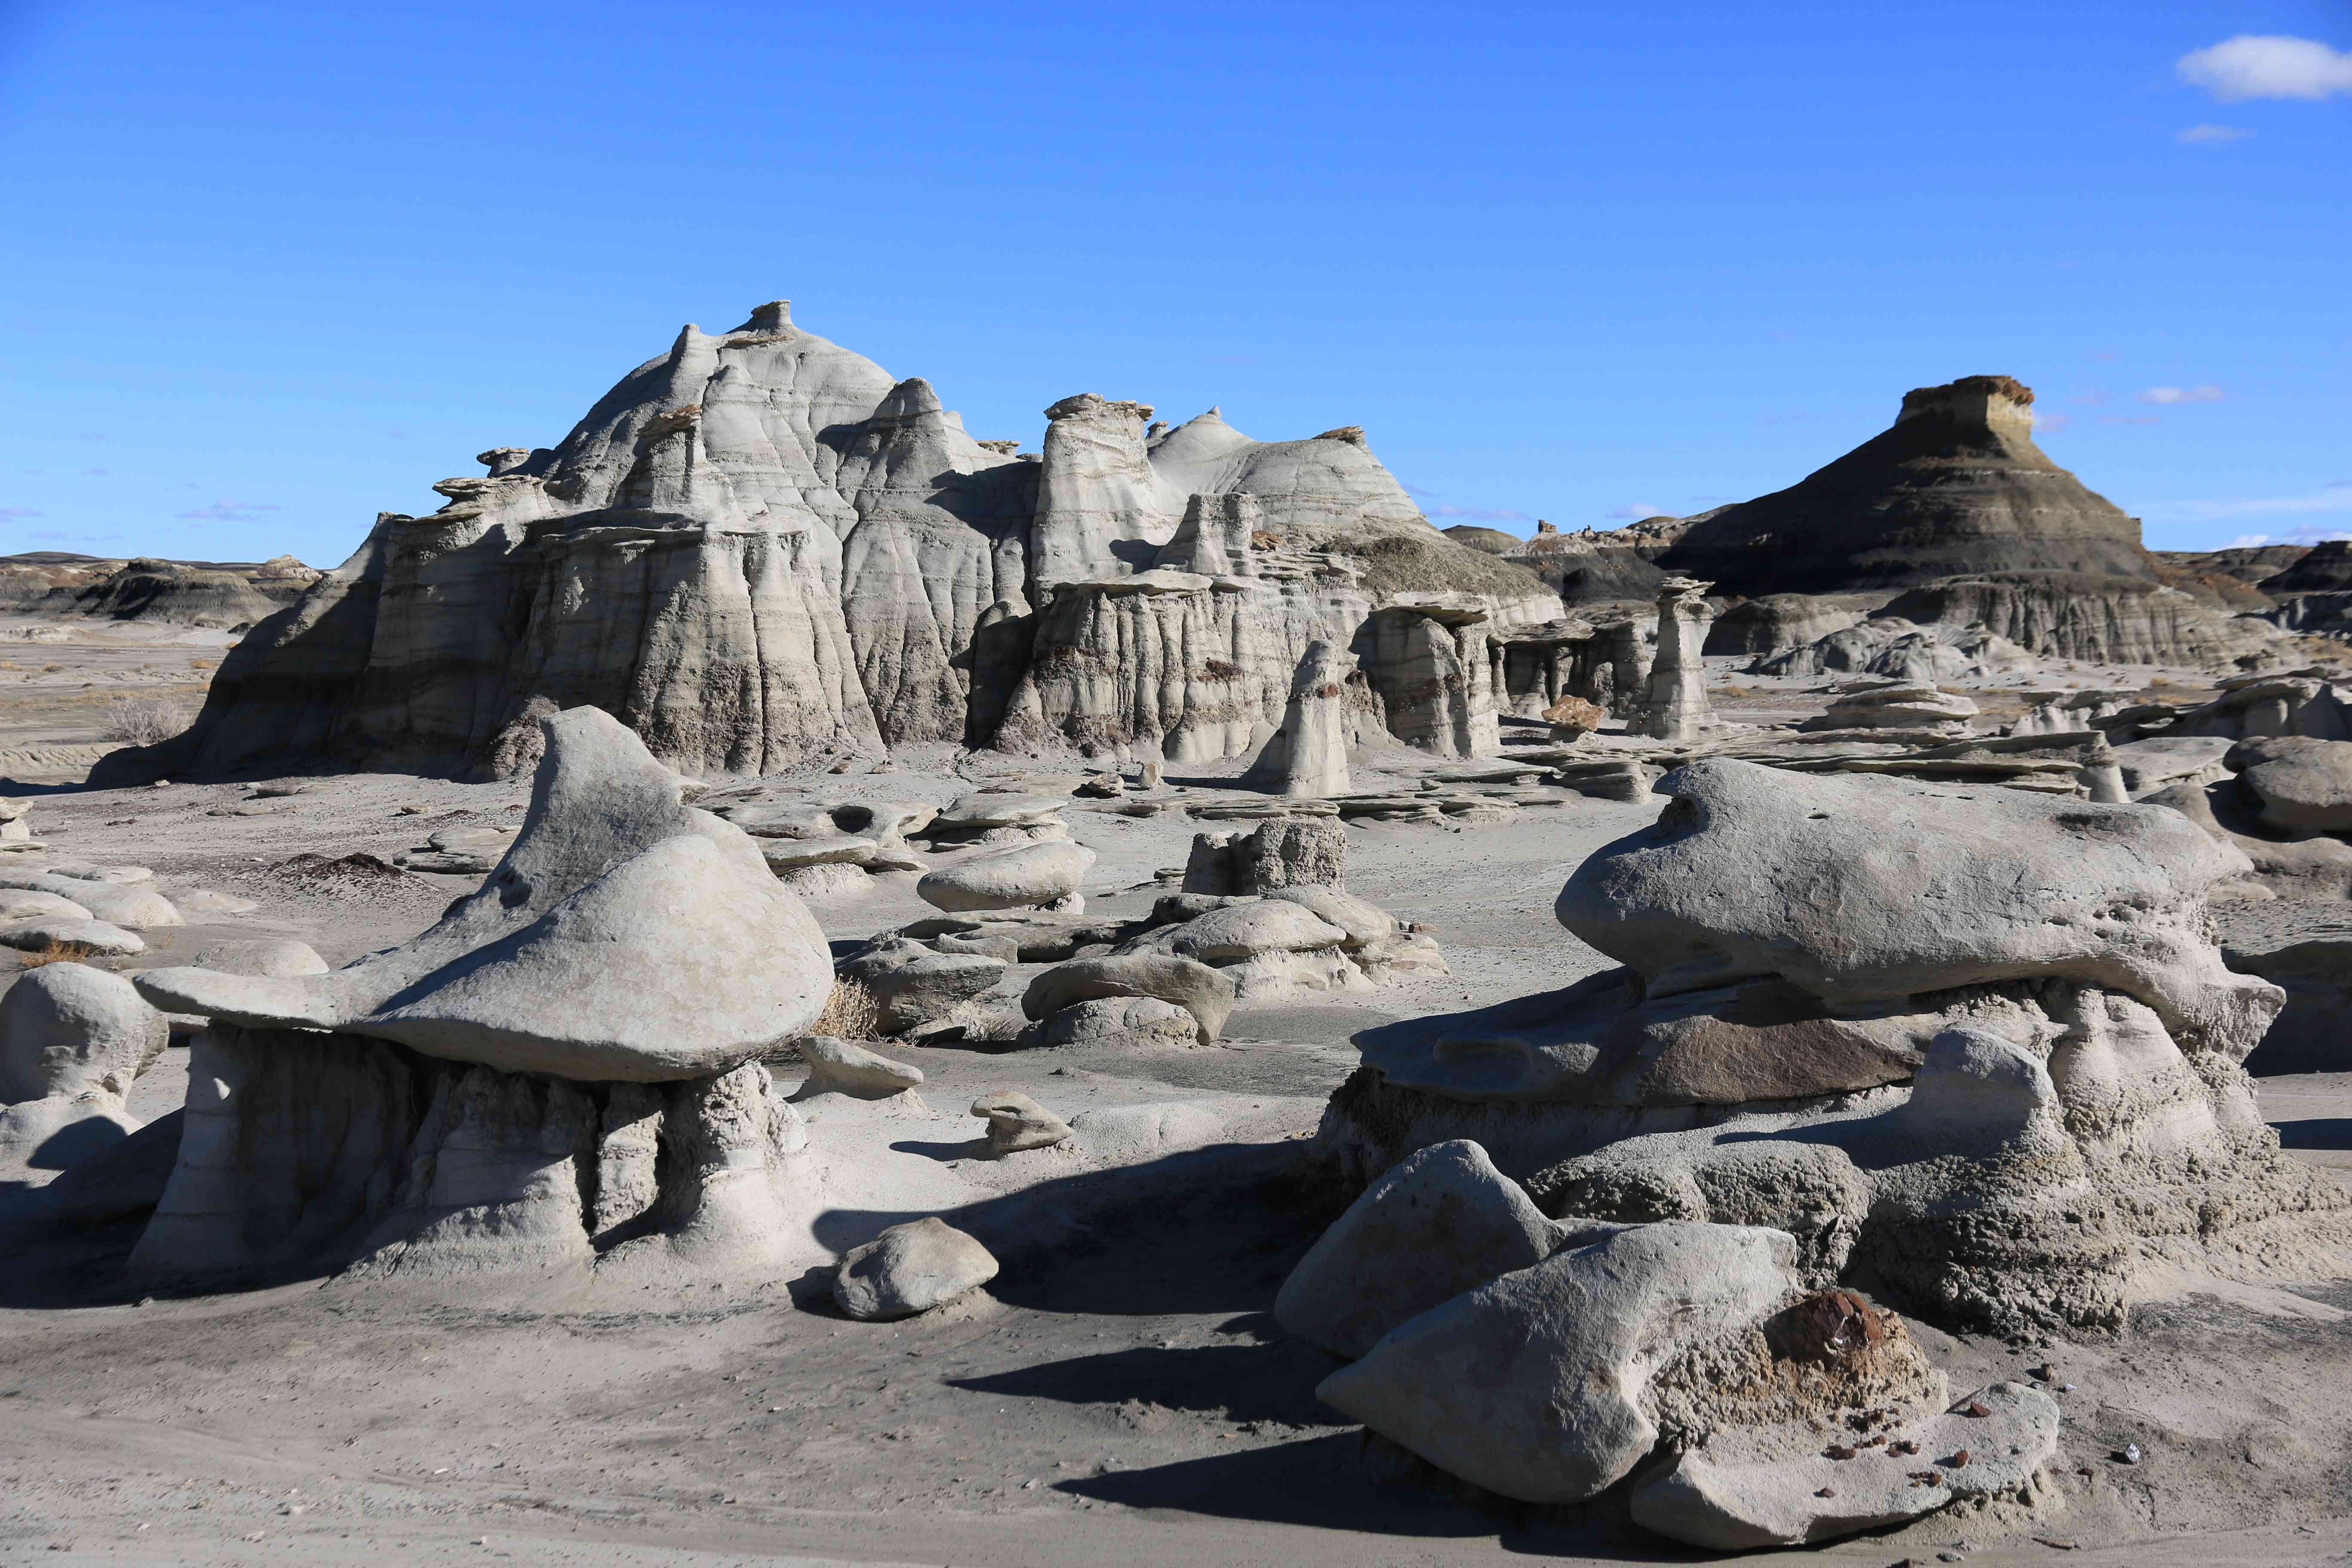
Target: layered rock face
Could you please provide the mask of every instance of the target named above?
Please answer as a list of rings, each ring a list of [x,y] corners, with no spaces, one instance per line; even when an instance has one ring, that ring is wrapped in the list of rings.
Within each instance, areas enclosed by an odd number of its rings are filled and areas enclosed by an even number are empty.
[[[1350,426],[1297,442],[1255,442],[1210,412],[1173,430],[1146,426],[1150,408],[1085,393],[1051,405],[1042,459],[971,437],[922,379],[896,381],[874,363],[794,326],[779,301],[717,336],[688,326],[667,353],[633,371],[554,448],[485,451],[486,476],[441,481],[450,505],[425,519],[384,513],[357,553],[253,631],[224,661],[196,725],[173,742],[110,759],[105,777],[203,776],[305,761],[499,777],[530,765],[539,716],[587,703],[618,715],[664,761],[694,774],[780,772],[814,753],[871,752],[903,742],[994,742],[1041,635],[1083,647],[1087,611],[1061,598],[1165,568],[1217,582],[1265,580],[1255,616],[1275,630],[1256,689],[1205,756],[1237,755],[1257,722],[1278,716],[1289,674],[1316,637],[1349,645],[1390,591],[1466,591],[1506,623],[1543,621],[1557,605],[1534,577],[1437,534]],[[1015,736],[1097,726],[1189,737],[1199,731],[1130,689],[1056,721],[1051,694],[1024,701]],[[1255,656],[1229,647],[1199,657],[1248,667]],[[1230,692],[1174,707],[1235,706]]]
[[[1716,511],[1693,522],[1656,560],[1665,569],[1738,585],[1743,593],[1818,593],[1921,584],[1943,577],[1988,573],[2051,572],[2154,580],[2135,521],[2049,459],[2032,441],[2032,391],[2007,376],[1974,376],[1907,393],[1893,427],[1787,489]]]
[[[1463,1015],[1383,1026],[1358,1037],[1366,1066],[1335,1095],[1321,1137],[1331,1157],[1363,1181],[1419,1146],[1474,1137],[1552,1214],[1619,1221],[1679,1219],[1770,1226],[1794,1234],[1810,1281],[1862,1284],[1944,1321],[2115,1326],[2137,1269],[2154,1263],[2258,1270],[2352,1238],[2345,1194],[2278,1152],[2241,1065],[2283,1005],[2277,987],[2226,968],[2209,934],[2208,892],[2249,875],[2245,858],[2173,811],[1858,776],[1799,775],[1711,758],[1668,777],[1672,800],[1655,826],[1600,851],[1571,877],[1558,902],[1562,925],[1625,966],[1559,991]]]

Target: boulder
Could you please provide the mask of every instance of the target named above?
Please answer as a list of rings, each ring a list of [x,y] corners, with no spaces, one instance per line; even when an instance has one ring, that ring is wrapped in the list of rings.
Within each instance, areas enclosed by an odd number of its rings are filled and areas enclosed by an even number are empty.
[[[310,945],[289,937],[219,937],[194,945],[185,957],[190,965],[230,974],[277,977],[321,975],[331,973],[330,967]]]
[[[1307,885],[1273,889],[1265,895],[1266,899],[1297,905],[1326,924],[1342,931],[1341,948],[1356,953],[1373,944],[1381,943],[1398,933],[1396,918],[1370,902],[1326,886]]]
[[[1212,964],[1238,962],[1268,952],[1286,952],[1337,947],[1348,939],[1345,930],[1323,921],[1299,904],[1277,900],[1260,900],[1233,905],[1206,913],[1173,930],[1165,939],[1170,952]]]
[[[1423,1148],[1386,1173],[1329,1226],[1287,1277],[1276,1300],[1274,1316],[1286,1331],[1350,1359],[1360,1358],[1392,1330],[1434,1307],[1500,1276],[1534,1266],[1559,1249],[1568,1232],[1542,1214],[1517,1184],[1500,1174],[1477,1143],[1461,1139]]]
[[[1633,1521],[1661,1535],[1716,1552],[1816,1542],[1895,1525],[1961,1501],[2021,1490],[2056,1454],[2062,1412],[2048,1393],[2004,1381],[1983,1387],[1940,1413],[1906,1411],[1874,1432],[1874,1441],[1862,1446],[1825,1438],[1818,1422],[1793,1422],[1718,1430],[1705,1444],[1672,1457],[1636,1481],[1629,1499]],[[1913,1446],[1901,1455],[1893,1450],[1897,1442]]]
[[[1051,906],[1076,896],[1085,874],[1097,861],[1096,852],[1073,842],[1044,842],[994,851],[927,872],[916,885],[917,895],[934,907],[950,912]]]
[[[1036,1042],[1041,1047],[1078,1047],[1141,1050],[1192,1047],[1198,1044],[1198,1026],[1192,1014],[1177,1005],[1153,997],[1106,997],[1075,1003],[1057,1011],[1037,1026]]]
[[[80,950],[80,956],[128,957],[145,952],[146,943],[140,936],[105,921],[41,919],[14,924],[0,930],[0,943],[21,951],[38,952],[62,948]]]
[[[2146,1002],[2172,1027],[2242,1059],[2282,1003],[2274,986],[2229,973],[2203,933],[2208,889],[2248,874],[2248,862],[2174,812],[2144,805],[2099,805],[2005,790],[1968,791],[1861,775],[1801,775],[1714,757],[1680,769],[1666,781],[1674,797],[1655,826],[1603,848],[1577,869],[1556,901],[1556,916],[1571,932],[1640,973],[1653,999],[1775,973],[1840,1008],[1994,980],[2059,976],[2113,988]]]
[[[1069,1138],[1072,1131],[1066,1122],[1026,1095],[1013,1090],[999,1090],[982,1094],[972,1102],[970,1114],[985,1120],[990,1153],[998,1156],[1058,1145]]]
[[[121,976],[73,963],[54,963],[26,972],[0,998],[0,1104],[98,1093],[119,1099],[127,1094],[134,1079],[163,1053],[170,1035],[166,1020]]]
[[[894,1034],[944,1017],[963,1003],[993,989],[1009,968],[1003,960],[987,955],[930,953],[904,963],[877,971],[865,979],[877,1004],[877,1026],[885,1034]]]
[[[30,889],[0,889],[0,921],[32,920],[89,921],[94,918],[87,908],[56,893]]]
[[[635,734],[599,710],[579,708],[548,718],[528,818],[496,877],[409,943],[326,975],[287,979],[227,975],[193,967],[150,970],[136,978],[142,994],[162,1009],[266,1027],[329,1029],[394,1041],[429,1056],[578,1079],[656,1081],[720,1073],[803,1032],[822,1009],[834,980],[824,937],[797,899],[775,882],[753,841],[716,817],[680,804],[678,777],[653,759]]]
[[[1070,804],[1064,797],[983,792],[962,796],[937,814],[929,826],[934,831],[944,829],[971,830],[997,827],[1035,826],[1060,822],[1059,812]]]
[[[917,1068],[888,1058],[854,1042],[831,1037],[811,1036],[799,1041],[799,1051],[810,1068],[803,1093],[840,1092],[860,1099],[880,1099],[921,1086],[926,1076]]]
[[[1697,1224],[1636,1226],[1492,1280],[1412,1318],[1381,1338],[1362,1359],[1326,1378],[1316,1392],[1320,1400],[1462,1479],[1514,1500],[1540,1504],[1572,1504],[1591,1498],[1626,1476],[1653,1449],[1660,1432],[1643,1398],[1653,1374],[1685,1349],[1764,1318],[1797,1293],[1792,1238],[1776,1230]]]
[[[2237,772],[2242,788],[2258,803],[2260,818],[2267,826],[2290,834],[2352,832],[2352,742],[2281,735],[2239,742],[2228,753],[2225,765]]]
[[[887,1228],[873,1240],[843,1255],[834,1287],[835,1301],[847,1316],[862,1321],[888,1321],[910,1317],[944,1304],[984,1285],[998,1274],[998,1261],[980,1242],[933,1215]]]
[[[47,873],[0,871],[0,889],[47,892],[87,910],[91,918],[129,929],[152,929],[184,925],[184,918],[168,899],[148,888]]]
[[[1550,726],[1549,739],[1559,743],[1572,743],[1585,735],[1598,731],[1608,720],[1609,714],[1601,705],[1575,697],[1564,697],[1545,709],[1541,716]]]
[[[1025,990],[1022,1005],[1026,1017],[1044,1020],[1074,1003],[1097,998],[1151,996],[1183,1007],[1194,1017],[1200,1045],[1213,1044],[1235,1002],[1234,981],[1211,965],[1171,953],[1140,952],[1069,960],[1036,975]]]

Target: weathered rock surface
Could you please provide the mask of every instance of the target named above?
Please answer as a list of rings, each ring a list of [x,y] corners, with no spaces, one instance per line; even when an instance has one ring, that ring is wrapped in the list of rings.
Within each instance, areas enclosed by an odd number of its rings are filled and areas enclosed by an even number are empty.
[[[999,1273],[998,1260],[977,1240],[932,1215],[886,1229],[876,1239],[844,1255],[833,1286],[835,1302],[847,1316],[863,1321],[887,1321],[907,1318],[940,1306],[986,1284]]]
[[[1275,1302],[1275,1317],[1286,1331],[1350,1359],[1364,1356],[1391,1330],[1454,1297],[1504,1275],[1541,1262],[1564,1244],[1569,1233],[1541,1213],[1518,1185],[1500,1173],[1475,1142],[1457,1140],[1419,1150],[1381,1177],[1330,1226],[1287,1277]]]
[[[1694,739],[1714,721],[1705,691],[1705,666],[1700,654],[1714,611],[1704,596],[1711,583],[1671,576],[1660,585],[1657,605],[1658,620],[1657,648],[1638,720],[1641,732],[1654,739],[1674,742]]]
[[[839,1092],[861,1099],[883,1098],[919,1087],[926,1079],[919,1068],[890,1058],[851,1041],[831,1037],[813,1036],[803,1038],[797,1046],[810,1070],[803,1090],[808,1093]]]
[[[2237,772],[2242,787],[2258,803],[2259,815],[2265,826],[2291,834],[2352,831],[2352,741],[2325,740],[2283,734],[2242,742],[2230,752],[2225,764]]]
[[[1347,756],[1355,726],[1347,704],[1349,679],[1357,671],[1357,658],[1325,640],[1311,642],[1293,675],[1280,725],[1241,780],[1244,787],[1261,788],[1294,797],[1325,797],[1344,794],[1351,787]]]
[[[0,998],[0,1103],[100,1094],[121,1100],[137,1078],[162,1055],[168,1043],[168,1024],[123,977],[77,963],[56,962],[23,973]]]
[[[1037,974],[1026,988],[1022,1004],[1024,1015],[1032,1019],[1046,1019],[1076,1002],[1111,997],[1154,997],[1186,1008],[1198,1025],[1198,1043],[1205,1046],[1216,1040],[1235,1001],[1234,980],[1210,965],[1171,953],[1137,952],[1070,960]]]
[[[288,979],[228,975],[192,967],[145,971],[136,984],[158,1007],[255,1026],[331,1029],[396,1041],[434,1057],[582,1079],[656,1081],[719,1072],[803,1030],[818,1014],[833,981],[824,936],[796,899],[775,883],[753,842],[719,819],[679,804],[679,780],[609,714],[582,708],[543,721],[545,741],[527,821],[497,877],[411,942],[327,975]]]
[[[2052,1396],[2029,1385],[2003,1382],[1989,1385],[1961,1399],[1948,1411],[1885,1425],[1865,1447],[1825,1437],[1811,1421],[1718,1431],[1706,1443],[1664,1462],[1634,1485],[1629,1500],[1634,1521],[1671,1539],[1720,1552],[1815,1542],[1904,1522],[1966,1499],[1993,1496],[2024,1488],[2056,1452],[2061,1414]],[[1892,1450],[1893,1443],[1915,1445],[1901,1455]]]
[[[81,955],[116,957],[135,955],[144,952],[147,945],[140,936],[105,921],[41,918],[18,922],[0,930],[0,943],[19,950],[38,952],[57,949],[78,950]]]
[[[1658,826],[1592,856],[1563,888],[1555,913],[1572,932],[1642,973],[1652,999],[1775,973],[1836,1005],[1861,1005],[1987,981],[2047,976],[2105,985],[2139,998],[2179,1029],[2238,1059],[2252,1048],[2279,1005],[2273,988],[2229,973],[2202,933],[2203,897],[2214,884],[2246,874],[2242,859],[2168,811],[2046,800],[2004,790],[1972,795],[1896,781],[1824,775],[1802,780],[1733,760],[1706,759],[1679,771]]]
[[[986,1121],[989,1152],[997,1156],[1055,1146],[1070,1139],[1071,1128],[1066,1121],[1025,1094],[1009,1089],[985,1093],[973,1101],[971,1113]]]
[[[1409,1320],[1318,1387],[1318,1398],[1452,1474],[1508,1498],[1541,1504],[1574,1503],[1593,1497],[1630,1473],[1658,1440],[1659,1427],[1643,1397],[1653,1373],[1696,1342],[1760,1320],[1796,1293],[1791,1238],[1772,1230],[1678,1223],[1633,1227],[1495,1279]]]
[[[1301,904],[1276,900],[1260,900],[1231,905],[1202,915],[1173,929],[1168,940],[1168,951],[1208,963],[1239,962],[1268,952],[1288,952],[1338,947],[1347,939],[1347,931],[1320,919]]]
[[[1975,702],[1963,696],[1942,692],[1930,686],[1895,684],[1863,686],[1843,689],[1822,716],[1806,721],[1800,729],[1832,731],[1856,729],[1874,729],[1964,734],[1979,711]]]
[[[917,884],[917,895],[936,908],[951,912],[1046,907],[1076,895],[1082,879],[1098,858],[1093,850],[1074,842],[1042,842],[999,850],[927,872]]]

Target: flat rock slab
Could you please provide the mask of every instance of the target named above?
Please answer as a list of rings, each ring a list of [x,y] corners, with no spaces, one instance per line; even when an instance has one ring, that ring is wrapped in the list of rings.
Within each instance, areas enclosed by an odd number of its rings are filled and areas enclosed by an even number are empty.
[[[37,919],[0,930],[0,943],[21,951],[38,952],[56,947],[76,947],[93,956],[131,956],[146,952],[146,942],[135,933],[100,920]]]
[[[1987,1496],[2021,1487],[2056,1451],[2062,1413],[2048,1394],[2019,1384],[1997,1383],[1960,1400],[1945,1413],[1920,1414],[1881,1428],[1887,1441],[1862,1447],[1805,1422],[1717,1431],[1704,1447],[1665,1462],[1636,1483],[1630,1499],[1633,1520],[1657,1533],[1708,1550],[1733,1551],[1822,1542],[1917,1518],[1967,1498]],[[1891,1451],[1896,1443],[1916,1444],[1909,1454]]]

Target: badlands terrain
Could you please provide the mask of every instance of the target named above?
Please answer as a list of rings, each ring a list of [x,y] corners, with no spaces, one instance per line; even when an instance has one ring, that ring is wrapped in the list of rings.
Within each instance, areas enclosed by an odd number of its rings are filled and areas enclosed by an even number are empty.
[[[2352,565],[2332,548],[2170,557],[2031,443],[2027,388],[1988,375],[1908,394],[1889,432],[1773,497],[1607,534],[1431,529],[1352,426],[1280,442],[1085,393],[1051,405],[1040,452],[969,436],[931,391],[796,328],[781,303],[634,370],[556,447],[492,448],[431,517],[385,516],[336,568],[17,558],[0,621],[0,1554],[10,1560],[1368,1563],[1750,1561],[2305,1564],[2352,1560],[2352,1052],[2339,1031],[2352,966],[2352,680],[2334,637]]]

